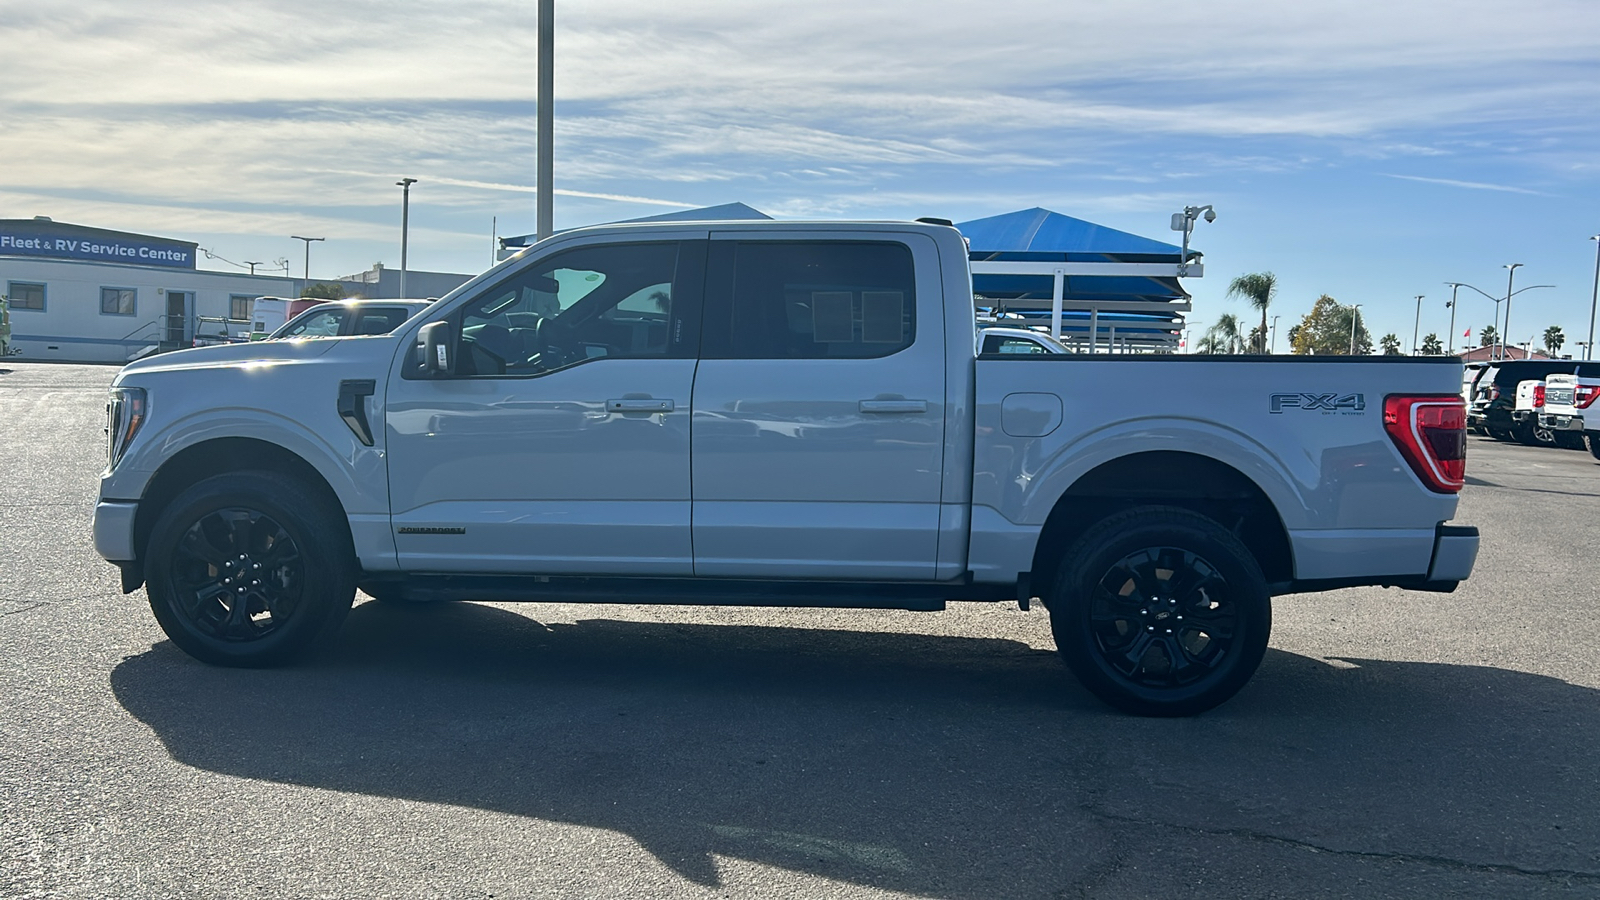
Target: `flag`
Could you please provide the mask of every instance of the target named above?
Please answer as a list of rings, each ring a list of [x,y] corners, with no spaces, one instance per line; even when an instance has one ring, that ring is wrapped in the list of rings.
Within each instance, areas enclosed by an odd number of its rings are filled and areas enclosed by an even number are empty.
[[[1464,337],[1470,338],[1471,334],[1470,326],[1464,333]]]

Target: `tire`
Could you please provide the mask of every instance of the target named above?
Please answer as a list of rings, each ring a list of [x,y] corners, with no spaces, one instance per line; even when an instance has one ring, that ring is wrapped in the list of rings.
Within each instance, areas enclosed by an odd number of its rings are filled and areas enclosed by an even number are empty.
[[[1554,444],[1562,449],[1582,451],[1586,449],[1586,443],[1581,433],[1569,431],[1553,432]]]
[[[1554,433],[1533,423],[1529,422],[1512,426],[1511,435],[1517,442],[1527,446],[1554,446]]]
[[[1255,558],[1235,536],[1205,516],[1174,507],[1146,506],[1115,514],[1094,525],[1067,549],[1049,599],[1052,630],[1060,655],[1085,688],[1112,707],[1138,716],[1192,716],[1213,708],[1235,695],[1251,678],[1263,658],[1271,627],[1271,602],[1265,579]]]
[[[1585,431],[1584,436],[1587,447],[1592,456],[1598,461],[1600,461],[1600,432],[1589,432]]]
[[[1490,427],[1486,427],[1486,431],[1490,437],[1496,440],[1504,442],[1512,442],[1514,439],[1510,431],[1500,428]]]
[[[300,657],[339,628],[353,601],[356,565],[343,511],[293,477],[262,471],[242,471],[213,476],[191,486],[170,503],[154,524],[146,551],[147,596],[157,621],[173,643],[193,657],[209,664],[236,667],[259,667],[283,664]]]

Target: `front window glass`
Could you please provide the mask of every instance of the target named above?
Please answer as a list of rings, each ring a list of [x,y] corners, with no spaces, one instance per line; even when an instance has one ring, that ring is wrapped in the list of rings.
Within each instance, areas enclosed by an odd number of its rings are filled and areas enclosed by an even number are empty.
[[[347,312],[343,307],[327,310],[318,310],[309,313],[295,323],[286,328],[281,336],[285,338],[321,338],[337,336]]]
[[[462,314],[458,374],[483,376],[542,373],[595,358],[660,357],[669,353],[674,283],[678,266],[679,244],[669,243],[595,245],[560,253],[509,278],[466,307]]]

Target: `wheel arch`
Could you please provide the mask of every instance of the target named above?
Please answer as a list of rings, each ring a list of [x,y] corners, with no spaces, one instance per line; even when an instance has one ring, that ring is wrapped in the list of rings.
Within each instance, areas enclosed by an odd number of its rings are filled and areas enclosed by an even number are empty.
[[[144,560],[151,531],[167,506],[186,489],[207,478],[233,471],[268,471],[292,477],[343,513],[344,506],[338,494],[320,471],[303,457],[280,445],[256,438],[242,437],[224,437],[205,440],[180,450],[161,465],[147,484],[136,511],[134,525],[134,546],[140,560]],[[347,517],[341,516],[340,529],[354,543]]]
[[[1274,503],[1258,484],[1233,466],[1209,456],[1183,451],[1158,450],[1135,453],[1103,462],[1077,479],[1057,501],[1043,525],[1032,562],[1032,584],[1035,595],[1044,596],[1068,547],[1094,524],[1118,512],[1144,505],[1175,506],[1203,515],[1235,534],[1254,556],[1269,584],[1289,582],[1293,577],[1293,554],[1288,532]]]

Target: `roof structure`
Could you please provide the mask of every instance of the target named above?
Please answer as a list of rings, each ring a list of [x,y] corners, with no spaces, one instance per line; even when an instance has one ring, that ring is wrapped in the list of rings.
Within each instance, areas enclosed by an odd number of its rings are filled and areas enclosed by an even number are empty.
[[[1190,276],[1202,273],[1200,265],[1184,265],[1181,248],[1038,207],[956,224],[968,240],[977,306],[993,315],[1051,321],[1051,331],[1070,347],[1097,351],[1103,348],[1174,351],[1179,343],[1190,298],[1177,281],[1180,267]]]

